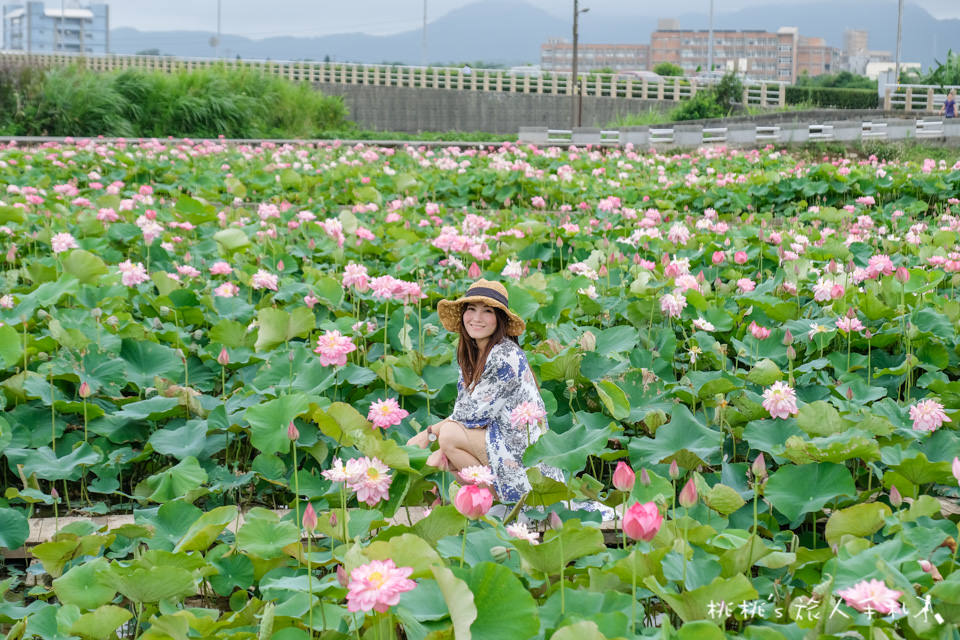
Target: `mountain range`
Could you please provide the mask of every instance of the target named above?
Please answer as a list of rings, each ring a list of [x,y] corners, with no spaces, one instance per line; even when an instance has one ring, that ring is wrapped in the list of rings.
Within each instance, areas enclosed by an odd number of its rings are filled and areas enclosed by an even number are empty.
[[[432,64],[459,64],[478,61],[501,64],[538,64],[540,45],[553,37],[570,39],[571,24],[522,1],[492,0],[471,4],[448,13],[427,25],[427,61]],[[831,45],[842,49],[844,29],[866,29],[869,33],[869,48],[893,51],[895,47],[897,8],[896,0],[838,0],[761,6],[715,15],[715,29],[756,29],[775,31],[782,26],[796,26],[802,36],[822,37]],[[273,37],[262,39],[223,34],[220,45],[220,55],[250,59],[297,60],[419,64],[422,58],[422,32],[418,29],[387,35],[347,33],[314,37]],[[922,63],[924,68],[945,58],[948,49],[960,50],[960,19],[938,20],[917,5],[907,4],[904,12],[902,60]],[[148,50],[183,57],[213,57],[212,33],[200,31],[144,31],[128,28],[111,29],[111,52],[134,53]],[[584,43],[646,43],[657,26],[657,18],[586,13],[580,17],[580,41]],[[706,13],[674,15],[682,29],[706,29],[709,23]]]

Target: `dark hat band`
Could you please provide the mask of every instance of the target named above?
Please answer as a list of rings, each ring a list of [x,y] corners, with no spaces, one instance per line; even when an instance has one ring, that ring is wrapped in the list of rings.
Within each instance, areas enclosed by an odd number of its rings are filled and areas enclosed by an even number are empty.
[[[483,287],[474,287],[467,291],[464,297],[468,297],[481,296],[490,298],[500,303],[509,309],[508,301],[506,297],[494,289]]]

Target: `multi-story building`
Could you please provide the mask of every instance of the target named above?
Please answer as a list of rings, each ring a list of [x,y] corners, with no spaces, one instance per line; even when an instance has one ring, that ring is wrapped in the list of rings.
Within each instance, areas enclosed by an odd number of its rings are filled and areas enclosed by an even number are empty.
[[[841,53],[834,47],[828,46],[823,38],[807,37],[800,37],[797,48],[796,76],[805,75],[814,76],[837,72]]]
[[[647,69],[649,65],[649,46],[645,44],[578,44],[578,70],[586,72],[602,69],[610,69],[617,71]],[[547,72],[571,72],[573,51],[572,43],[562,39],[551,39],[541,46],[541,69]]]
[[[844,32],[844,54],[852,56],[861,55],[866,53],[868,49],[868,30],[846,29]]]
[[[796,29],[782,29],[777,33],[754,30],[745,31],[713,30],[713,69],[737,71],[757,80],[792,81],[796,75],[796,64],[797,36]],[[662,62],[675,63],[689,73],[708,70],[709,31],[703,30],[656,30],[651,36],[649,57],[651,68]]]
[[[45,8],[43,1],[29,1],[21,4],[8,4],[3,6],[3,49],[33,52],[100,53],[109,53],[109,6],[105,4],[92,4],[84,8]]]

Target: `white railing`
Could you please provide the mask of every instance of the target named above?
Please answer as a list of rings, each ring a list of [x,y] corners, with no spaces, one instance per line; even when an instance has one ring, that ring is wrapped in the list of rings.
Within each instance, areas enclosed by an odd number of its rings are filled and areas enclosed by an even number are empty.
[[[245,60],[109,54],[29,53],[18,51],[0,51],[0,60],[16,64],[55,67],[76,65],[99,73],[134,69],[163,72],[189,71],[219,67],[230,69],[251,69],[297,81],[325,84],[363,85],[472,91],[492,91],[528,94],[573,95],[578,84],[581,96],[623,98],[680,102],[689,98],[718,80],[714,79],[667,77],[652,80],[627,74],[578,74],[578,83],[572,83],[572,74],[544,72],[536,75],[516,73],[498,69],[472,69],[449,67],[433,67],[293,61]],[[771,81],[744,85],[743,103],[763,107],[785,106],[785,84]]]
[[[885,86],[883,105],[884,110],[925,111],[929,112],[938,111],[942,108],[948,92],[953,88],[960,94],[960,86],[950,85],[943,86],[911,84],[901,84],[896,86],[890,85]]]
[[[948,142],[955,145],[960,139],[960,119],[922,119],[893,118],[883,121],[839,121],[828,123],[794,123],[775,125],[742,124],[726,126],[676,125],[656,125],[625,128],[617,132],[592,128],[582,128],[571,130],[549,129],[542,127],[520,127],[518,142],[542,145],[558,144],[599,145],[612,145],[657,146],[692,148],[710,144],[751,147],[772,143],[800,143],[822,141],[847,143],[861,141],[919,139]]]

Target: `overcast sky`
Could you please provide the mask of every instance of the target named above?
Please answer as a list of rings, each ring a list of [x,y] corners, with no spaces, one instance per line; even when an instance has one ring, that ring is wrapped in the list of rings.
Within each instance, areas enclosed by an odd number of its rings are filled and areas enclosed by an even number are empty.
[[[385,34],[417,28],[421,25],[424,0],[269,0],[222,0],[222,32],[256,38],[287,35],[305,36],[350,32]],[[127,26],[143,30],[216,30],[217,0],[111,0],[111,27]],[[668,14],[657,10],[661,3],[648,0],[581,0],[581,4],[594,12],[603,12],[613,15],[634,15],[671,17],[687,13],[706,13],[710,0],[671,0]],[[960,0],[911,0],[938,18],[960,18]],[[427,0],[429,22],[454,9],[470,4],[477,0]],[[716,11],[736,10],[758,4],[785,3],[796,4],[805,0],[715,0]],[[572,0],[526,0],[560,17],[572,12]],[[76,4],[78,0],[66,0],[67,7]],[[58,0],[46,0],[48,5],[56,5]]]

